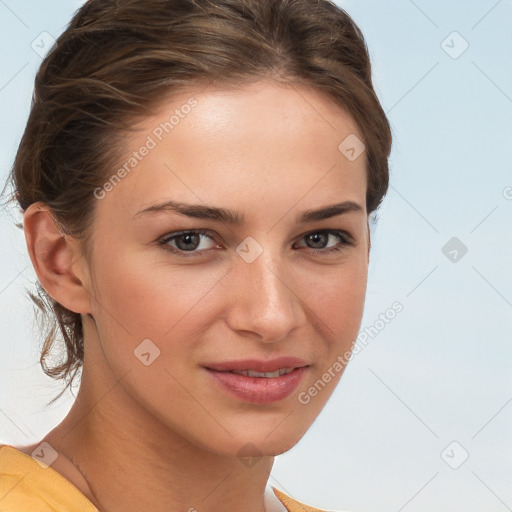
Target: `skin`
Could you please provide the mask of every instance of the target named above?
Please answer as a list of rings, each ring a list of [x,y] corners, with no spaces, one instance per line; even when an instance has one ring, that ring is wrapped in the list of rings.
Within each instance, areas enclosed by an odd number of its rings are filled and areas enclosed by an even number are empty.
[[[23,220],[29,253],[40,282],[54,299],[69,309],[83,314],[85,357],[80,391],[67,417],[39,443],[19,449],[29,453],[44,440],[60,454],[51,466],[75,484],[98,508],[109,512],[150,510],[154,512],[240,510],[255,512],[286,510],[267,485],[275,455],[288,451],[300,440],[326,404],[341,376],[342,370],[305,406],[298,401],[299,392],[307,391],[340,356],[350,350],[360,327],[366,289],[369,250],[368,215],[366,209],[366,154],[351,162],[337,148],[350,133],[364,139],[352,117],[321,92],[302,86],[284,86],[271,80],[265,80],[234,90],[223,88],[191,89],[164,102],[157,115],[143,120],[140,131],[129,139],[129,154],[139,148],[156,126],[193,96],[199,103],[140,163],[95,205],[91,261],[82,256],[76,239],[61,234],[44,205],[38,202],[27,209]],[[304,358],[310,365],[299,387],[289,397],[268,405],[253,405],[228,395],[213,382],[201,364],[247,358],[270,359],[284,355]],[[135,213],[162,200],[171,200],[228,208],[245,216],[245,223],[239,226],[166,212],[134,218]],[[179,230],[208,228],[212,239],[202,235],[193,249],[198,257],[181,256],[166,250],[158,241]],[[357,202],[362,209],[303,225],[296,222],[297,213],[343,201]],[[251,264],[242,259],[235,250],[250,235],[264,250]],[[143,365],[133,352],[148,337],[161,352],[149,366]],[[304,235],[328,229],[348,231],[354,244],[343,246],[334,234],[315,244]],[[248,465],[237,455],[243,447],[258,458]],[[185,245],[183,239],[167,243],[176,249]],[[327,249],[337,246],[343,250],[327,254]]]

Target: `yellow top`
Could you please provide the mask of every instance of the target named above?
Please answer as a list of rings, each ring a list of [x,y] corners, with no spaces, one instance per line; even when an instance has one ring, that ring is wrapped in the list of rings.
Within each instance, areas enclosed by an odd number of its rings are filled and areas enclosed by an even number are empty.
[[[0,444],[0,512],[100,512],[69,480],[48,465],[45,469],[36,459],[12,446]],[[289,512],[326,512],[319,509],[305,505],[293,499],[274,487],[273,491]]]

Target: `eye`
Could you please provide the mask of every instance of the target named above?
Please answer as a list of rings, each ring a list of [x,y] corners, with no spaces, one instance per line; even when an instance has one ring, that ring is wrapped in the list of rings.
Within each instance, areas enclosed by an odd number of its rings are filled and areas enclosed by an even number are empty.
[[[214,240],[212,234],[207,230],[192,230],[173,233],[158,242],[158,245],[167,250],[184,257],[195,256],[200,256],[204,253],[216,248],[221,248]],[[310,249],[315,253],[324,254],[338,251],[342,251],[345,247],[354,245],[354,240],[347,232],[336,230],[322,230],[306,234],[301,237],[308,243],[314,246],[306,245],[306,249]],[[337,240],[338,244],[331,247],[328,246],[329,239]],[[206,247],[202,246],[201,237],[210,241],[210,247],[206,241]]]
[[[308,243],[312,244],[314,247],[306,246],[311,249],[316,253],[329,253],[343,250],[347,246],[354,246],[354,239],[347,233],[345,231],[333,230],[322,230],[303,235],[303,239]],[[338,245],[331,247],[325,247],[325,244],[328,243],[330,237],[338,241]]]
[[[219,246],[214,241],[207,230],[194,230],[192,231],[187,231],[177,232],[159,241],[158,244],[167,250],[183,256],[195,256]],[[203,247],[201,241],[201,236],[211,241],[212,243],[210,247]],[[202,251],[196,251],[201,247]],[[172,244],[176,244],[176,246],[170,245]]]

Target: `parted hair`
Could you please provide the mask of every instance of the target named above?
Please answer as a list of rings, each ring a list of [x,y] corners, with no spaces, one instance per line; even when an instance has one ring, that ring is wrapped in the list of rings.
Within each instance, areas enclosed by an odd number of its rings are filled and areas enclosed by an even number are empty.
[[[78,10],[43,61],[36,75],[30,113],[7,183],[12,191],[9,201],[18,205],[23,213],[34,202],[44,202],[64,234],[76,237],[87,256],[97,198],[93,191],[103,185],[118,162],[136,120],[149,116],[170,95],[201,84],[241,86],[267,77],[288,84],[305,85],[324,92],[353,117],[363,134],[367,161],[367,183],[366,206],[369,215],[378,208],[388,188],[388,159],[391,147],[391,130],[372,83],[371,64],[365,40],[359,28],[345,11],[328,0],[90,0]],[[84,344],[81,315],[60,305],[36,282],[36,293],[28,292],[42,316],[41,327],[44,331],[40,360],[44,373],[53,378],[66,380],[69,387],[83,364]],[[52,348],[58,339],[63,345],[64,358],[50,365]]]

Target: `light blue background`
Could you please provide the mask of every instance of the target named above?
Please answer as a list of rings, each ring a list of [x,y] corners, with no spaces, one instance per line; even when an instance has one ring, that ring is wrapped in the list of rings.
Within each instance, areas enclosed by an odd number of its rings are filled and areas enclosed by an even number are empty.
[[[512,511],[512,158],[512,1],[343,0],[337,3],[352,15],[365,34],[373,61],[375,86],[393,127],[394,145],[391,161],[391,186],[374,229],[368,290],[362,329],[369,327],[397,300],[404,309],[351,361],[333,397],[302,441],[288,453],[277,458],[270,482],[301,501],[325,508],[359,512],[416,511]],[[0,215],[0,443],[25,444],[38,441],[66,415],[72,400],[70,393],[49,410],[44,405],[61,389],[39,369],[39,336],[33,326],[33,309],[24,289],[35,280],[22,232],[13,226],[22,219],[14,210]],[[2,59],[0,85],[0,175],[3,183],[14,157],[28,115],[34,75],[41,60],[30,45],[42,31],[58,36],[82,1],[73,0],[0,0],[0,42]],[[456,264],[443,255],[441,248],[455,235],[469,250]],[[456,30],[470,47],[455,60],[444,51],[459,52],[464,41],[450,34]],[[470,456],[457,470],[449,467],[459,462],[464,449]],[[455,440],[456,449],[442,452]]]

